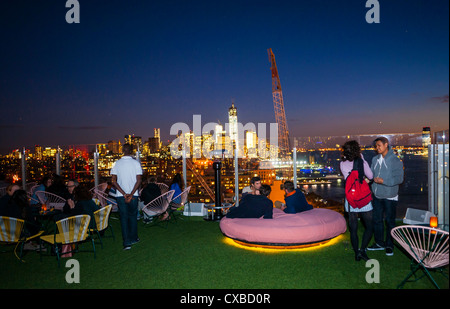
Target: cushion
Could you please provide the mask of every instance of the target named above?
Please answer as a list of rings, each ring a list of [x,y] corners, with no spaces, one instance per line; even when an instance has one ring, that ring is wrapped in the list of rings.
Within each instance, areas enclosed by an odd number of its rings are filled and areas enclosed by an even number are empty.
[[[276,245],[294,245],[309,244],[331,239],[345,232],[346,230],[346,220],[342,215],[335,211],[323,208],[317,208],[299,213],[293,214],[287,214],[279,209],[274,208],[273,213],[273,219],[253,218],[228,218],[224,217],[220,222],[220,226],[221,230],[224,235],[233,239],[249,243],[257,244]]]

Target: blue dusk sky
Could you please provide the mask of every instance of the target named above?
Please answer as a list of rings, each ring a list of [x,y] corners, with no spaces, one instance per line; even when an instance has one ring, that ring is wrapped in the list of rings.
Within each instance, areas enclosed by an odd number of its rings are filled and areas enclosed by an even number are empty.
[[[153,128],[160,128],[163,141],[175,138],[168,133],[173,123],[184,122],[192,128],[192,115],[201,115],[203,125],[209,122],[227,122],[227,112],[233,99],[238,111],[238,121],[242,123],[274,123],[275,119],[272,97],[270,64],[266,50],[271,47],[275,55],[281,82],[290,137],[421,132],[423,126],[430,126],[433,132],[449,128],[449,0],[380,0],[380,23],[366,23],[366,0],[252,1],[214,1],[78,0],[80,7],[80,23],[66,23],[66,0],[1,0],[0,5],[0,31],[1,35],[0,62],[0,152],[5,153],[21,147],[91,144],[123,139],[125,134],[134,134],[146,139],[153,136]]]

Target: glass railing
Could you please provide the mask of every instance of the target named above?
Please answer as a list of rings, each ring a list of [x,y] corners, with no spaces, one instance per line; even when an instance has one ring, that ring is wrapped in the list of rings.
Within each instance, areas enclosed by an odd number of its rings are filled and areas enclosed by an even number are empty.
[[[438,226],[448,231],[449,229],[449,130],[434,133],[433,144],[429,145],[429,167],[428,171],[429,183],[429,210],[438,216]]]

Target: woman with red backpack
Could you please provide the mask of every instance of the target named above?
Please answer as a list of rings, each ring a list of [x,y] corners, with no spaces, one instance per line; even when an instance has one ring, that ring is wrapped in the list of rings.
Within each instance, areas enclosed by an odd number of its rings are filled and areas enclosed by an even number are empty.
[[[368,163],[363,158],[360,147],[357,141],[352,140],[345,143],[342,148],[342,160],[340,164],[341,173],[346,180],[346,187],[345,210],[348,214],[349,227],[351,242],[355,255],[355,261],[362,259],[366,261],[369,259],[366,253],[366,249],[373,234],[372,210],[373,210],[371,201],[372,197],[367,181],[373,179],[373,174]],[[358,228],[358,217],[360,217],[365,226],[361,247],[359,247]]]

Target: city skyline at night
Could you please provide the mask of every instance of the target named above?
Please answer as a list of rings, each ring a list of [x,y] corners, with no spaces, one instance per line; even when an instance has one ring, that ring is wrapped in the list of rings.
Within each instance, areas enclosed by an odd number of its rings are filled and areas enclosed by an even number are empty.
[[[193,115],[201,115],[204,122],[227,122],[229,105],[233,102],[238,110],[240,123],[275,123],[271,87],[271,75],[267,49],[272,48],[276,58],[283,91],[286,116],[292,142],[294,137],[396,133],[419,133],[423,127],[430,127],[432,132],[448,129],[449,1],[380,1],[380,23],[366,23],[366,1],[267,1],[191,2],[173,1],[161,3],[150,1],[80,1],[80,24],[66,23],[66,1],[6,1],[0,3],[0,19],[5,44],[0,53],[0,103],[2,110],[0,117],[1,153],[24,147],[104,143],[129,133],[146,138],[153,136],[153,128],[161,128],[161,141],[174,140],[169,133],[171,125],[178,122],[190,123]]]

